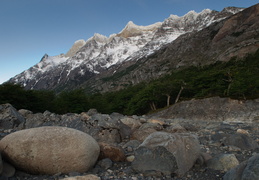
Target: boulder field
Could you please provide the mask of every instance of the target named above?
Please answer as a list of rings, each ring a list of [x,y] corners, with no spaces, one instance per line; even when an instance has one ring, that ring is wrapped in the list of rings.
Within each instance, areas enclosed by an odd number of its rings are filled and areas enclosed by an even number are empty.
[[[0,105],[0,149],[1,153],[0,164],[0,178],[16,180],[21,179],[97,179],[167,179],[185,180],[190,179],[194,180],[207,179],[240,180],[248,180],[259,179],[258,167],[259,139],[259,100],[240,101],[221,98],[209,98],[207,99],[181,102],[161,112],[142,116],[126,116],[118,113],[106,114],[100,114],[94,109],[78,114],[71,113],[62,115],[55,114],[48,111],[41,113],[32,113],[31,111],[22,109],[18,111],[9,104]]]

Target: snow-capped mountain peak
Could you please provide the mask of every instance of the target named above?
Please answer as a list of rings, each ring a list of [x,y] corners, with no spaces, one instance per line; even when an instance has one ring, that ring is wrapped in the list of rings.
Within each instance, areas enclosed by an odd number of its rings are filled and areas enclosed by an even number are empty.
[[[125,27],[118,35],[119,36],[126,38],[134,36],[140,35],[144,32],[150,31],[154,31],[158,29],[160,26],[161,28],[162,23],[160,22],[158,22],[154,24],[146,26],[140,26],[135,24],[131,21],[129,21]]]
[[[224,12],[228,12],[234,14],[235,14],[239,12],[244,10],[244,8],[228,7],[225,8],[221,11]]]
[[[200,14],[200,16],[204,15],[209,14],[213,11],[209,9],[204,9],[202,12],[198,13],[196,11],[192,10],[190,11],[186,14],[182,16],[178,16],[178,15],[171,14],[167,20],[174,21],[174,20],[179,21],[184,19],[187,20],[192,20],[197,18],[197,16],[199,16]]]
[[[75,42],[68,52],[65,54],[66,57],[70,57],[74,56],[77,51],[86,44],[86,41],[82,39],[76,41]]]
[[[210,9],[205,9],[199,14],[208,14],[212,12],[212,10]]]
[[[175,20],[173,19],[178,19],[181,18],[177,15],[171,14],[168,19]]]
[[[101,34],[97,33],[95,33],[93,37],[91,38],[97,42],[102,43],[107,43],[109,38]]]
[[[43,72],[47,71],[51,68],[56,68],[54,67],[64,62],[69,58],[67,57],[63,54],[62,54],[55,56],[49,56],[46,54],[39,63],[34,66],[34,68],[38,68],[39,70]]]

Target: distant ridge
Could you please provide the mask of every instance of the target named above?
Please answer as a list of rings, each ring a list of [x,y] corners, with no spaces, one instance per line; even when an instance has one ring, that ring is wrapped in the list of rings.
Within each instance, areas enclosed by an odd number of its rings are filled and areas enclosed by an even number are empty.
[[[195,41],[196,35],[201,34],[199,32],[212,26],[214,27],[218,22],[222,22],[231,17],[235,14],[244,10],[243,8],[228,7],[224,9],[220,12],[212,10],[206,9],[199,13],[192,11],[181,17],[175,15],[171,15],[162,22],[158,22],[148,26],[143,26],[135,25],[131,20],[119,34],[113,34],[107,37],[97,33],[92,37],[87,40],[78,40],[65,55],[49,56],[45,58],[38,64],[10,79],[9,82],[21,84],[27,89],[45,89],[59,91],[73,89],[80,87],[85,89],[89,92],[102,92],[121,89],[128,85],[136,84],[143,81],[156,78],[169,72],[171,68],[178,68],[184,66],[199,64],[208,64],[212,61],[202,62],[195,61],[195,57],[199,56],[200,52],[196,51],[196,55],[189,56],[187,52],[191,51],[195,46],[192,47],[192,43],[186,43],[189,41]],[[201,45],[213,36],[219,31],[220,27],[215,27],[211,34],[199,39],[206,39],[202,42],[197,38],[197,45]],[[191,63],[185,63],[186,55],[189,59],[193,59]],[[216,50],[212,53],[219,55],[220,51]],[[174,55],[168,59],[170,53]],[[223,56],[220,60],[224,60],[225,54]],[[169,48],[174,47],[172,52]],[[202,53],[207,51],[201,49]],[[157,57],[155,62],[153,57]],[[167,55],[163,52],[166,51]]]

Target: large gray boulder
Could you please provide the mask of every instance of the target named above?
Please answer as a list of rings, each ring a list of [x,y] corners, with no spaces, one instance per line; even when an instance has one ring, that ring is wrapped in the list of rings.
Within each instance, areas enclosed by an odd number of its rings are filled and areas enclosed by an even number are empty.
[[[253,156],[246,161],[243,162],[239,165],[232,169],[226,173],[223,179],[226,180],[258,180],[259,178],[259,154]]]
[[[0,179],[3,178],[8,179],[8,177],[12,177],[15,173],[15,168],[8,163],[3,161],[2,159],[1,152],[0,154]]]
[[[146,176],[163,176],[161,175],[168,176],[170,175],[178,169],[176,159],[173,154],[168,151],[165,147],[159,146],[152,149],[150,149],[146,147],[142,147],[138,148],[135,152],[135,158],[133,162],[132,163],[132,167],[136,172],[144,174]]]
[[[44,127],[34,128],[15,132],[4,137],[0,142],[0,150],[3,156],[7,160],[18,169],[25,171],[32,174],[48,174],[52,175],[58,173],[81,172],[87,172],[96,162],[100,152],[100,149],[98,144],[92,137],[85,133],[74,129],[63,127],[54,126],[52,127],[46,126]]]
[[[3,104],[1,105],[0,106],[0,128],[5,129],[12,129],[19,126],[19,124],[20,124],[25,121],[24,117],[10,104]]]
[[[0,154],[0,175],[2,173],[3,169],[3,163],[1,153]]]
[[[239,133],[235,134],[227,135],[226,137],[223,141],[224,145],[233,146],[235,146],[243,150],[253,150],[257,148],[259,148],[259,146],[257,142],[250,137],[244,134],[240,134]]]
[[[3,177],[9,178],[10,177],[14,176],[16,171],[14,167],[8,163],[4,161],[2,162],[3,164],[3,169],[1,175]]]
[[[191,169],[195,163],[201,156],[200,145],[197,136],[191,134],[185,133],[174,133],[174,134],[163,132],[154,132],[148,136],[140,146],[141,147],[146,147],[150,149],[153,149],[157,147],[161,146],[165,148],[175,157],[177,164],[178,169],[175,173],[176,173],[181,176],[184,175],[187,171]]]

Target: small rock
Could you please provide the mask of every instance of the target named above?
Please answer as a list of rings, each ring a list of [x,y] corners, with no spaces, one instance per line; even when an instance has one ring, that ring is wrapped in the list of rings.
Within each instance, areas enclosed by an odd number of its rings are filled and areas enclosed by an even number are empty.
[[[132,152],[133,151],[133,147],[129,146],[127,148],[127,152]]]
[[[99,112],[95,109],[89,109],[87,113],[90,117],[91,116],[97,114]]]
[[[179,124],[177,123],[173,123],[175,124],[172,124],[164,130],[167,132],[172,133],[183,133],[188,131]]]
[[[76,176],[80,176],[80,173],[76,172],[72,172],[68,173],[68,176],[71,177]],[[61,175],[59,173],[56,175]]]
[[[22,116],[26,118],[29,114],[33,114],[33,112],[25,109],[21,109],[17,111],[22,115]]]
[[[121,121],[122,123],[128,126],[133,130],[137,129],[138,128],[143,124],[137,119],[126,117],[127,118],[122,118]]]
[[[98,165],[102,168],[106,170],[112,167],[113,163],[111,159],[107,158],[101,160],[96,164]]]
[[[241,150],[241,149],[235,146],[228,146],[228,151],[240,152]]]
[[[211,140],[217,142],[222,142],[224,138],[225,140],[229,135],[230,134],[220,133],[215,133],[213,132],[211,136]]]
[[[95,114],[91,115],[91,116],[88,121],[95,126],[101,127],[105,129],[111,129],[109,128],[113,129],[114,127],[114,129],[118,128],[118,120],[110,117],[109,115],[105,114],[100,114],[99,113]]]
[[[201,153],[201,157],[203,162],[198,163],[202,165],[205,164],[211,159],[212,159],[212,156],[210,154],[206,153]]]
[[[207,166],[212,169],[217,170],[221,170],[226,172],[227,171],[231,169],[232,168],[237,167],[235,166],[239,165],[239,162],[234,154],[221,154],[213,158],[208,161],[207,162]]]
[[[61,179],[62,180],[98,180],[102,179],[98,177],[98,176],[90,174],[90,175],[81,176],[69,177]]]
[[[241,129],[237,129],[237,133],[248,135],[249,135],[249,132],[247,130]]]
[[[134,154],[133,156],[132,154],[131,156],[129,156],[126,158],[127,162],[133,162],[135,158]]]
[[[133,140],[137,140],[141,142],[142,142],[151,134],[155,132],[156,132],[156,130],[152,128],[147,128],[145,129],[138,129],[133,132],[131,138]]]
[[[126,160],[124,159],[126,159],[124,150],[120,147],[112,144],[109,144],[101,142],[99,143],[100,147],[100,154],[99,159],[103,159],[108,158],[115,162],[122,162]]]
[[[90,118],[89,114],[85,113],[87,112],[83,112],[80,114],[81,118],[82,121],[86,121]]]
[[[129,139],[132,132],[131,128],[128,126],[124,124],[120,121],[119,120],[119,124],[118,127],[121,140],[126,140],[124,139],[128,140]]]
[[[154,119],[150,119],[146,122],[151,123],[163,125],[165,124],[165,122],[161,120]]]
[[[132,148],[133,150],[137,149],[137,148],[141,143],[137,140],[132,140],[128,141],[125,145],[124,143],[123,148],[128,150],[128,148]]]
[[[199,128],[196,126],[192,124],[188,123],[182,123],[181,126],[188,131],[194,132],[198,131]]]
[[[74,129],[85,132],[87,132],[87,128],[85,122],[81,121],[80,116],[81,115],[71,113],[69,114],[67,114],[61,115],[59,122],[59,125],[64,127],[68,127]],[[56,122],[58,120],[58,116],[55,116],[53,119],[55,119]],[[48,116],[49,119],[51,119],[51,118],[52,117]],[[45,126],[45,123],[44,124]]]
[[[39,113],[35,114],[28,114],[26,118],[25,127],[26,129],[38,127],[42,126],[45,121],[48,121],[45,119],[47,119],[42,113]]]
[[[143,123],[147,123],[147,119],[144,117],[142,117],[138,119],[141,121],[139,122]]]
[[[142,124],[139,128],[139,130],[147,129],[151,128],[157,130],[158,131],[163,130],[163,126],[161,124],[157,123],[150,123],[149,122]]]
[[[95,134],[89,133],[99,142],[116,143],[120,143],[121,141],[120,134],[118,129],[97,129],[96,133]]]

